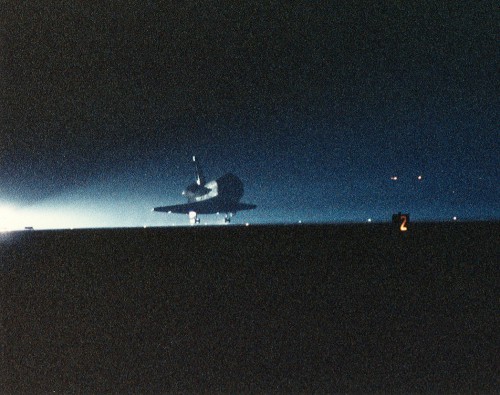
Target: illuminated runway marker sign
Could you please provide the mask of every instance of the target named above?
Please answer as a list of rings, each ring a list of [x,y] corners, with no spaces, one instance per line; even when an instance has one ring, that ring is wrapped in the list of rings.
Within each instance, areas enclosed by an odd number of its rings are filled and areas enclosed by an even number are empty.
[[[393,214],[392,219],[393,224],[398,227],[401,232],[406,232],[408,229],[408,225],[410,220],[410,216],[407,212],[403,214],[400,212],[396,214]]]

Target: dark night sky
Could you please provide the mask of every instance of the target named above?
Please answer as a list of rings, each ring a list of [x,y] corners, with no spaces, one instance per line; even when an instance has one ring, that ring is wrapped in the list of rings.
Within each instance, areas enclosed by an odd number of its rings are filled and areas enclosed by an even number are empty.
[[[180,192],[193,178],[191,154],[200,156],[209,180],[231,170],[244,179],[246,190],[243,200],[259,205],[256,211],[237,214],[238,221],[268,222],[389,220],[392,212],[409,211],[414,219],[499,218],[499,145],[498,12],[491,1],[341,2],[204,2],[110,1],[97,4],[82,1],[28,2],[5,1],[0,14],[0,204],[4,203],[4,222],[21,217],[39,227],[160,225],[171,222],[185,223],[183,216],[172,219],[148,210],[154,206],[184,202]]]

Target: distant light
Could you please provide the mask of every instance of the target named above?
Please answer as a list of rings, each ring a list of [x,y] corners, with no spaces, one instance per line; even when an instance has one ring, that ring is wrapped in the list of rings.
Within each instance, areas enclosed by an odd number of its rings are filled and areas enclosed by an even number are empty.
[[[12,207],[8,206],[0,206],[0,214],[2,214],[3,215],[12,213],[14,209]]]
[[[300,224],[302,224],[302,221],[300,220],[297,222]]]
[[[142,227],[145,229],[148,227],[145,225]]]
[[[454,215],[453,220],[456,221],[457,219],[456,215],[455,217]]]
[[[367,222],[372,222],[372,219],[370,218],[368,218]]]
[[[397,179],[398,181],[398,177],[396,176],[392,176],[391,179],[392,180],[396,181]]]
[[[422,180],[422,175],[420,175],[416,178],[418,178],[418,180]]]
[[[12,206],[1,205],[0,208],[0,226],[3,226],[0,230],[2,232],[7,232],[13,230],[17,228],[16,219],[17,216],[15,210]]]
[[[245,226],[249,226],[249,223],[245,223]]]

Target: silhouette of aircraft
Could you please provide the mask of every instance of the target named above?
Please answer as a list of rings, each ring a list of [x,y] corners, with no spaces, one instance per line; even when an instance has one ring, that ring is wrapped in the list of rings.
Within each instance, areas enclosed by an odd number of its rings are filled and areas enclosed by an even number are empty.
[[[197,161],[195,156],[193,156],[193,161],[196,171],[196,182],[188,186],[182,193],[188,200],[188,203],[168,206],[158,207],[153,208],[153,211],[188,215],[191,223],[199,223],[198,214],[216,214],[225,213],[225,223],[229,223],[233,215],[238,211],[255,209],[257,205],[242,203],[239,202],[244,192],[242,181],[234,174],[228,173],[213,181],[207,182],[206,181],[200,166]]]

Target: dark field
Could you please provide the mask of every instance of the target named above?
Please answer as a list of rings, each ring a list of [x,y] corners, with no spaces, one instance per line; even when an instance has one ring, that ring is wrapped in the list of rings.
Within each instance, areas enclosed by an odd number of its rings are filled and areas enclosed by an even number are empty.
[[[218,227],[24,232],[0,235],[2,345],[1,392],[166,392],[170,391],[277,392],[408,392],[494,392],[499,389],[498,348],[499,307],[498,268],[500,223],[412,224],[407,234],[399,233],[389,225],[283,226]]]

